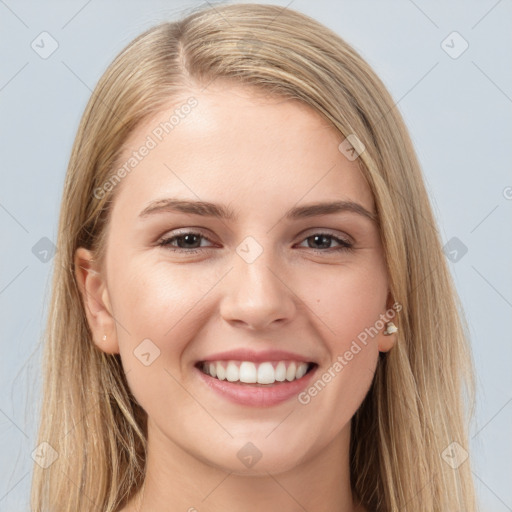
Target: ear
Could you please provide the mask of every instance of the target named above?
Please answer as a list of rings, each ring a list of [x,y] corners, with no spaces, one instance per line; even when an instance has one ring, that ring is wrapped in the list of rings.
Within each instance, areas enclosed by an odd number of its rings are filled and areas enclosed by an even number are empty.
[[[384,331],[388,321],[392,321],[398,328],[397,316],[398,318],[398,311],[393,308],[395,301],[390,291],[388,294],[386,306],[385,317],[383,316],[385,325],[383,329],[379,332],[378,337],[378,346],[379,352],[388,352],[395,345],[397,337],[396,332],[385,336]]]
[[[112,314],[108,290],[106,284],[105,278],[100,271],[98,264],[94,260],[94,254],[89,250],[81,247],[76,250],[74,259],[75,269],[75,275],[82,298],[88,323],[93,336],[93,341],[99,349],[107,353],[119,353],[119,348],[115,320]]]

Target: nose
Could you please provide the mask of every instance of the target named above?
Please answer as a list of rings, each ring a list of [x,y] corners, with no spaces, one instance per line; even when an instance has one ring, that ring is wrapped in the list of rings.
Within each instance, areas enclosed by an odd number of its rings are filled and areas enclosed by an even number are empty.
[[[228,275],[223,284],[223,296],[220,307],[220,314],[226,321],[234,325],[246,327],[251,330],[259,330],[276,326],[281,326],[292,319],[296,311],[296,302],[297,298],[293,291],[293,283],[286,279],[269,250],[265,250],[255,261],[248,262],[236,254],[234,256],[234,268]]]

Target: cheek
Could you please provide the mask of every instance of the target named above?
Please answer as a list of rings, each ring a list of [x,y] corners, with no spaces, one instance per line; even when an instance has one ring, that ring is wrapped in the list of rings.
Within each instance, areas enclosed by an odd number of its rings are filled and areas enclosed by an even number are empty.
[[[123,269],[120,265],[114,270],[111,281],[116,306],[115,310],[118,315],[123,318],[127,324],[131,324],[138,330],[151,326],[151,330],[160,327],[167,330],[172,326],[172,318],[187,306],[188,298],[192,298],[196,288],[194,281],[183,267],[176,266],[174,269],[170,263],[152,261],[148,258],[134,258]]]
[[[183,401],[183,391],[178,381],[182,379],[180,365],[183,352],[201,324],[198,320],[201,310],[201,299],[213,285],[211,276],[204,281],[196,269],[174,266],[164,262],[159,263],[139,261],[124,272],[120,267],[116,271],[116,278],[112,278],[112,288],[115,299],[112,304],[118,320],[117,327],[120,354],[129,386],[137,401],[150,411],[164,404]]]
[[[289,446],[297,447],[306,457],[324,447],[345,429],[360,406],[371,386],[379,354],[376,333],[371,330],[384,312],[387,294],[387,278],[379,259],[374,258],[359,265],[338,265],[331,268],[319,267],[317,272],[302,272],[295,275],[293,290],[305,305],[303,319],[295,318],[296,323],[305,326],[304,332],[310,332],[310,340],[315,339],[322,348],[318,353],[324,353],[315,374],[308,387],[297,396],[295,423],[284,423],[281,427],[282,440]],[[274,448],[280,444],[276,437]]]
[[[141,258],[124,270],[118,266],[112,276],[112,306],[119,324],[118,332],[121,351],[133,350],[142,340],[149,338],[162,350],[176,354],[182,351],[197,329],[208,322],[208,316],[213,316],[215,305],[211,302],[219,299],[213,290],[225,273],[224,269],[192,263],[180,265],[163,260],[154,262]],[[318,326],[320,337],[327,341],[332,356],[340,351],[363,330],[374,325],[385,304],[387,292],[387,284],[382,265],[377,261],[369,261],[366,265],[319,267],[317,271],[299,271],[291,279],[294,298],[288,298],[297,302],[297,314],[308,316],[310,322]],[[304,312],[299,311],[301,302],[307,306]]]
[[[359,268],[337,268],[329,280],[316,280],[316,286],[312,288],[313,282],[309,279],[304,281],[304,296],[314,297],[309,303],[317,318],[322,320],[316,323],[328,354],[322,361],[312,384],[299,401],[304,405],[324,411],[333,436],[340,426],[348,422],[363,400],[371,384],[378,359],[378,337],[383,326],[380,315],[384,313],[387,295],[387,279],[382,267],[377,260],[371,265]],[[306,286],[312,287],[309,294]]]
[[[141,257],[125,269],[117,268],[112,278],[112,306],[118,322],[118,336],[121,354],[126,356],[126,363],[130,360],[129,356],[143,340],[150,339],[159,349],[162,355],[179,356],[192,336],[203,320],[205,299],[219,278],[209,269],[202,271],[196,266],[177,265],[164,261],[147,261]]]
[[[332,273],[326,273],[320,280],[320,274],[314,278],[306,275],[302,280],[301,292],[305,301],[322,322],[325,328],[325,338],[330,340],[330,346],[339,350],[366,329],[374,326],[379,317],[385,310],[387,294],[387,279],[382,267],[377,260],[374,265],[355,267],[339,267],[334,269]]]

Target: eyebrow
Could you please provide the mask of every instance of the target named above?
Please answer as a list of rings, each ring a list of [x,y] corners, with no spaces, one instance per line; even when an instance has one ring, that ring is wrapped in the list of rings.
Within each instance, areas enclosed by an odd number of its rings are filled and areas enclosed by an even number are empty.
[[[151,202],[146,208],[140,212],[139,217],[144,218],[154,214],[166,212],[178,212],[209,217],[213,217],[231,221],[236,221],[237,217],[234,211],[223,205],[202,201],[175,199],[177,198],[167,198]],[[334,201],[332,202],[321,202],[308,204],[291,208],[285,215],[285,220],[295,220],[317,216],[346,212],[354,213],[365,217],[374,222],[378,221],[375,213],[371,212],[361,205],[352,201]]]

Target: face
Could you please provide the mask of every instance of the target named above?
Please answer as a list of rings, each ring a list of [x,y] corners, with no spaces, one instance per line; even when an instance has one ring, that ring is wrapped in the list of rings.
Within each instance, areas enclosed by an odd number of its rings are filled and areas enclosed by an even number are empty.
[[[389,351],[393,336],[384,336],[382,319],[390,305],[387,274],[377,224],[363,212],[374,212],[373,197],[356,163],[337,148],[345,138],[310,108],[297,102],[258,97],[248,88],[213,84],[204,91],[190,90],[191,108],[184,108],[188,95],[133,132],[118,166],[129,170],[116,187],[103,265],[97,268],[89,261],[93,255],[84,249],[77,250],[78,281],[83,285],[87,317],[99,349],[120,355],[131,390],[148,415],[149,439],[160,454],[185,453],[198,461],[238,473],[279,472],[294,468],[330,447],[349,440],[350,421],[370,387],[380,351]],[[338,203],[338,208],[309,208],[316,203]],[[166,124],[177,109],[172,129]],[[252,467],[250,456],[262,458]]]

